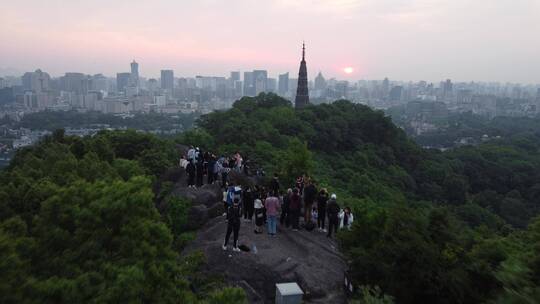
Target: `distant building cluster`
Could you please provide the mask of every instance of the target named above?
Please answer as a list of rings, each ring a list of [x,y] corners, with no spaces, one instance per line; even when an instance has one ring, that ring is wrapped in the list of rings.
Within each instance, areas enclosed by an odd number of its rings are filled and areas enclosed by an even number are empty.
[[[82,73],[69,72],[60,77],[51,77],[47,72],[40,70],[25,73],[20,77],[0,77],[0,117],[7,114],[54,110],[98,111],[105,113],[126,114],[138,112],[181,113],[199,112],[207,113],[213,110],[231,107],[232,103],[243,96],[255,96],[263,92],[272,92],[294,101],[297,106],[330,102],[340,99],[347,99],[353,102],[365,104],[378,109],[386,109],[401,105],[409,105],[414,115],[421,117],[436,117],[451,112],[471,112],[489,117],[502,116],[532,116],[540,113],[540,87],[531,85],[472,82],[453,82],[449,79],[436,84],[424,81],[414,82],[391,81],[387,78],[380,80],[361,80],[355,82],[325,78],[320,71],[313,80],[308,79],[303,51],[298,78],[290,77],[289,73],[278,74],[276,78],[269,77],[268,70],[232,71],[228,77],[214,76],[175,77],[175,71],[168,69],[162,70],[159,79],[142,77],[139,72],[139,63],[131,61],[129,72],[118,72],[114,78],[100,74],[90,75]]]

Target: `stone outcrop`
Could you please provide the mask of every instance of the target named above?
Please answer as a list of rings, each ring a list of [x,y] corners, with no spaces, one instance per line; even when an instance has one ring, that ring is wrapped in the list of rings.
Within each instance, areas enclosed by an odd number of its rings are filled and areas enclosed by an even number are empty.
[[[344,303],[345,299],[342,284],[347,266],[334,241],[326,238],[325,234],[315,231],[294,231],[278,225],[278,233],[276,237],[271,237],[265,234],[260,235],[253,232],[254,224],[242,222],[241,226],[239,244],[249,247],[251,252],[233,252],[230,247],[226,252],[221,249],[226,229],[226,223],[222,216],[209,221],[206,225],[199,230],[197,238],[183,253],[187,253],[196,250],[201,250],[207,258],[207,263],[205,271],[224,275],[228,281],[246,290],[250,303],[274,303],[275,291],[275,283],[296,281],[305,293],[304,299],[306,303]]]

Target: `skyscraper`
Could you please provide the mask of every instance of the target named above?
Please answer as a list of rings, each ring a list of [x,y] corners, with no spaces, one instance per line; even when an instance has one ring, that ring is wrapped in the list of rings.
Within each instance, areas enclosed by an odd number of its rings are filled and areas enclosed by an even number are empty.
[[[267,78],[268,80],[267,71],[265,70],[254,70],[253,73],[255,91],[255,95],[257,95],[267,90]]]
[[[278,93],[281,95],[285,95],[288,93],[289,89],[289,73],[284,73],[286,74],[281,74],[279,75],[278,84]]]
[[[253,72],[244,72],[243,89],[243,95],[246,96],[254,96],[255,94],[255,84]]]
[[[27,91],[32,91],[37,93],[49,90],[50,77],[48,73],[43,72],[39,69],[34,72],[29,72],[25,73],[22,77],[22,81],[23,89]]]
[[[388,78],[387,77],[383,79],[382,85],[382,89],[380,98],[382,99],[386,99],[389,95],[390,89],[390,83]]]
[[[445,97],[449,97],[452,95],[453,87],[452,81],[449,79],[448,79],[442,84],[443,92],[443,96]]]
[[[126,87],[129,85],[129,82],[131,75],[130,73],[117,73],[116,81],[117,85],[117,92],[125,92]]]
[[[131,66],[131,70],[130,85],[136,87],[140,86],[139,85],[139,76],[138,67],[138,63],[133,60],[134,61],[130,64]]]
[[[298,80],[297,91],[295,101],[295,108],[301,108],[307,106],[309,103],[308,81],[307,74],[307,68],[305,58],[305,45],[303,42],[302,53],[302,59],[300,64]]]
[[[77,94],[86,94],[89,88],[89,77],[82,73],[72,72],[68,72],[61,78],[62,88],[63,90],[69,92],[73,92]],[[125,73],[127,74],[129,80],[129,73]]]
[[[319,72],[315,79],[314,84],[314,89],[317,90],[324,90],[326,87],[326,81],[321,72]]]
[[[174,74],[173,70],[161,70],[161,88],[165,90],[168,90],[171,94],[174,88]]]

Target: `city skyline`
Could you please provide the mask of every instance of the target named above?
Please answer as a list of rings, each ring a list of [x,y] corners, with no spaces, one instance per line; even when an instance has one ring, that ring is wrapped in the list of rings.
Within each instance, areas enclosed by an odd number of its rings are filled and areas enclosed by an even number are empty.
[[[101,73],[110,76],[129,71],[125,61],[134,59],[141,64],[139,75],[158,79],[161,69],[172,69],[178,77],[201,75],[228,75],[229,71],[246,71],[256,69],[268,69],[274,75],[285,73],[296,74],[298,48],[305,39],[310,57],[310,79],[321,70],[328,77],[349,80],[388,78],[414,81],[423,80],[434,82],[449,78],[464,81],[539,83],[540,76],[540,41],[529,34],[528,28],[540,27],[540,2],[531,0],[503,1],[435,1],[415,0],[393,1],[353,0],[326,1],[322,0],[283,0],[260,2],[241,0],[222,1],[204,0],[195,2],[181,1],[95,1],[90,3],[58,0],[45,2],[28,0],[3,4],[0,14],[3,24],[0,30],[0,39],[5,42],[0,50],[0,73],[32,71],[39,68],[56,77],[68,72]],[[352,73],[343,72],[346,67],[354,68]]]

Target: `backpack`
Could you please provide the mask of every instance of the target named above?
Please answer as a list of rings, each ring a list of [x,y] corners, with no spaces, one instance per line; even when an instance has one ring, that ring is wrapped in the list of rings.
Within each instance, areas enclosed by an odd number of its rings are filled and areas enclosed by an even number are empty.
[[[305,228],[307,231],[311,231],[314,230],[315,226],[314,222],[310,221],[305,224]]]

